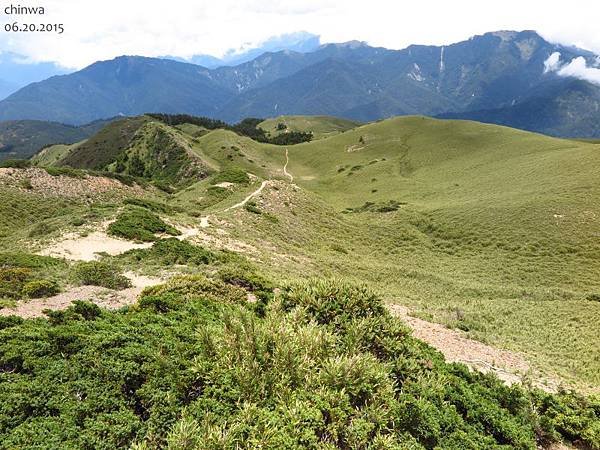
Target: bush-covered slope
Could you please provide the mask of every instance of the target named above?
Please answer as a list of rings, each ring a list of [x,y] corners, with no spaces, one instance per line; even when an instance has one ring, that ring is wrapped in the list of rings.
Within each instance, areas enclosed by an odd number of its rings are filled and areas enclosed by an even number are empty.
[[[60,160],[53,165],[63,165],[85,169],[106,170],[120,174],[149,179],[164,183],[176,185],[189,184],[207,176],[211,168],[192,151],[192,137],[174,128],[153,120],[145,115],[134,118],[122,119],[111,124],[83,143],[73,148]]]
[[[496,379],[468,371],[464,366],[446,364],[437,352],[413,339],[407,329],[388,315],[377,297],[364,288],[331,281],[316,281],[287,287],[271,301],[268,287],[261,301],[267,303],[266,310],[246,303],[246,290],[203,277],[188,277],[146,290],[136,306],[119,312],[104,311],[91,303],[77,302],[66,311],[51,313],[49,320],[25,321],[14,318],[1,319],[0,361],[4,369],[0,377],[0,435],[6,447],[147,448],[293,448],[536,449],[536,443],[565,438],[582,441],[598,448],[598,405],[569,394],[551,395],[506,387]]]

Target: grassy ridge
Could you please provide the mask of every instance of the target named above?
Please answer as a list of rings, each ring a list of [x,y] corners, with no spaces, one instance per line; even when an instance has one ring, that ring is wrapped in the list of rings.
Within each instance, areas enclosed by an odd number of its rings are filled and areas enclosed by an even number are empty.
[[[597,239],[600,189],[595,172],[600,156],[597,146],[470,122],[440,121],[416,117],[395,119],[366,125],[333,137],[289,148],[290,160],[288,169],[305,192],[290,194],[291,207],[282,206],[281,193],[274,193],[267,210],[281,219],[278,226],[250,216],[238,225],[240,239],[256,239],[257,246],[266,235],[284,254],[304,256],[301,273],[351,274],[367,282],[390,298],[411,305],[423,317],[467,330],[472,336],[495,345],[525,352],[537,365],[590,388],[600,385],[596,340],[600,303],[592,301],[599,289],[600,249]],[[387,213],[372,212],[341,214],[348,208],[359,208],[367,202],[384,205],[391,201],[400,203],[399,210]],[[257,145],[252,149],[269,162],[285,162],[280,152],[273,161],[271,147]],[[327,243],[333,241],[342,252],[333,251]]]
[[[299,132],[308,132],[312,133],[314,139],[320,139],[342,133],[360,125],[359,122],[328,116],[279,116],[279,117],[268,119],[260,123],[259,127],[263,129],[272,136],[276,136],[280,134],[292,131]]]

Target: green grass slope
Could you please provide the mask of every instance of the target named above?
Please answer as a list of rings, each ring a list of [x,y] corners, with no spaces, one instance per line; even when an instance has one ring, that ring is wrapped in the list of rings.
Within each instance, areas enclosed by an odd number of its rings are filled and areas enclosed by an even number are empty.
[[[63,155],[54,165],[59,166],[64,165],[82,169],[104,170],[120,174],[149,179],[167,185],[186,185],[206,177],[211,170],[211,163],[203,160],[192,150],[193,136],[177,128],[168,126],[145,116],[139,116],[114,122],[86,141],[78,145],[67,148],[55,147],[49,150],[53,154]],[[49,158],[43,153],[34,157],[34,161],[41,160],[38,165],[44,165]],[[189,127],[184,129],[191,132]]]
[[[320,139],[342,133],[360,125],[359,122],[328,116],[279,116],[279,117],[267,119],[259,124],[260,128],[268,132],[272,137],[289,131],[302,132],[311,132],[313,135],[313,139]]]
[[[34,155],[31,159],[31,164],[35,166],[50,167],[60,165],[62,160],[75,150],[78,146],[83,144],[85,141],[72,144],[57,144],[46,147]]]
[[[362,233],[351,238],[350,246],[362,241],[373,245],[356,251],[371,255],[358,263],[365,276],[384,284],[392,296],[414,305],[427,317],[466,329],[479,338],[524,351],[551,367],[558,352],[563,360],[555,364],[570,376],[581,376],[591,383],[598,383],[598,348],[592,337],[599,332],[596,320],[600,317],[600,303],[592,301],[600,290],[600,246],[597,237],[600,233],[600,190],[596,170],[600,162],[598,146],[551,138],[501,127],[470,122],[433,120],[420,117],[406,117],[366,125],[332,138],[291,147],[289,169],[301,187],[316,193],[334,208],[362,227]],[[391,201],[398,202],[397,211],[376,212]]]
[[[323,272],[358,278],[385,292],[386,298],[410,305],[422,317],[465,330],[475,338],[524,353],[540,367],[589,388],[600,385],[597,340],[600,303],[594,300],[600,291],[600,262],[599,185],[595,172],[600,156],[597,145],[553,138],[502,127],[462,121],[445,121],[409,116],[365,125],[329,138],[289,147],[289,170],[300,187],[304,200],[299,201],[300,192],[274,191],[272,200],[257,206],[280,220],[276,223],[244,211],[234,227],[240,239],[253,240],[259,249],[266,240],[277,247],[277,254],[289,255],[285,271],[312,274]],[[265,177],[287,179],[281,174],[286,154],[279,149],[220,131],[201,137],[202,150],[220,165],[236,164]],[[224,207],[243,196],[225,196]],[[243,148],[244,158],[231,151],[231,145]],[[270,270],[277,270],[282,261],[276,260]],[[195,198],[195,190],[181,195]]]
[[[185,180],[171,202],[195,218],[213,214],[233,224],[227,230],[233,239],[251,244],[269,270],[282,276],[330,274],[365,281],[389,300],[405,304],[421,317],[464,330],[477,339],[526,354],[536,366],[592,391],[600,385],[600,355],[596,337],[600,331],[600,295],[599,185],[595,171],[599,164],[600,148],[590,143],[557,139],[498,126],[462,121],[447,121],[416,117],[402,117],[359,126],[312,142],[285,147],[260,143],[225,129],[209,131],[186,125],[175,128],[143,118],[125,142],[128,126],[121,134],[114,125],[96,137],[83,155],[80,145],[64,159],[103,160],[109,170],[175,183]],[[258,189],[264,179],[282,180],[267,188],[245,208],[222,212]],[[293,189],[283,171],[288,149],[288,170],[298,188]],[[305,118],[309,123],[325,123],[322,118]],[[187,171],[200,167],[200,176]]]

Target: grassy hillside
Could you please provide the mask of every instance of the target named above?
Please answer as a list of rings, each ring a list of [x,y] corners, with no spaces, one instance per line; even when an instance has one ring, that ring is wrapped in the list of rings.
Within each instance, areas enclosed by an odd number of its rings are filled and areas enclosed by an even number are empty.
[[[61,162],[61,164],[78,168],[99,170],[105,167],[114,161],[130,144],[136,133],[150,119],[144,116],[122,119],[114,122],[105,127],[72,152],[69,153]]]
[[[31,159],[32,165],[44,167],[59,166],[62,164],[62,160],[75,150],[78,146],[83,144],[86,140],[71,144],[57,144],[46,147],[34,155]]]
[[[192,126],[176,128],[165,125],[146,116],[123,119],[111,124],[83,143],[69,148],[54,147],[48,151],[62,155],[54,165],[59,166],[64,165],[81,169],[103,170],[135,177],[143,177],[165,185],[187,185],[206,177],[211,170],[210,163],[200,159],[192,149],[198,127]],[[41,159],[48,160],[47,156],[43,154],[35,156],[34,161]]]
[[[278,135],[289,131],[304,132],[312,132],[314,140],[332,136],[336,134],[344,132],[360,125],[360,123],[350,120],[327,116],[279,116],[279,117],[268,119],[258,125],[272,136]]]
[[[57,441],[100,446],[100,433],[115,447],[156,448],[189,440],[198,448],[220,448],[251,441],[266,446],[350,448],[363,442],[382,442],[381,448],[533,448],[561,438],[599,447],[597,405],[572,394],[546,395],[527,386],[576,388],[587,394],[600,392],[600,301],[600,222],[599,146],[592,143],[558,139],[481,123],[403,117],[362,125],[307,143],[287,146],[267,145],[224,129],[209,130],[183,123],[175,127],[144,118],[104,130],[91,147],[53,148],[50,152],[116,172],[170,182],[178,189],[169,194],[134,184],[97,192],[110,182],[67,169],[0,169],[0,191],[7,201],[0,209],[0,245],[12,254],[43,248],[68,231],[84,241],[89,234],[111,233],[133,249],[120,254],[101,254],[92,267],[64,261],[28,274],[32,281],[53,281],[64,290],[86,274],[86,282],[100,283],[104,273],[113,282],[127,282],[124,272],[167,278],[177,274],[204,274],[148,289],[135,305],[114,314],[81,302],[66,312],[50,313],[50,320],[8,322],[10,339],[0,350],[0,364],[22,367],[9,356],[30,353],[29,345],[45,348],[62,336],[79,336],[68,358],[86,368],[88,355],[103,354],[98,367],[115,366],[117,372],[85,373],[77,367],[67,385],[85,384],[91,403],[82,406],[88,421],[78,421],[71,402],[49,417],[42,409],[21,413],[11,408],[0,428],[13,446],[50,436]],[[508,351],[529,363],[532,372],[521,372],[526,389],[502,387],[496,379],[469,373],[463,366],[445,365],[438,354],[401,332],[398,323],[381,310],[381,302],[406,306],[415,316],[459,330],[469,337]],[[22,363],[37,368],[31,380],[56,380],[48,367],[61,366],[66,358],[50,351]],[[122,334],[128,336],[127,347],[104,354],[97,349]],[[306,121],[322,131],[332,124],[330,118],[311,118]],[[104,404],[98,385],[113,393],[111,405]],[[28,386],[18,369],[11,386]],[[343,397],[350,396],[332,412],[330,399]],[[290,417],[300,417],[294,431],[287,431]],[[25,403],[36,397],[35,391],[25,390]],[[51,403],[61,393],[45,392]],[[138,158],[145,170],[134,173]],[[337,280],[304,283],[309,278]],[[283,404],[274,393],[286,392]],[[313,332],[325,340],[310,341]],[[34,333],[36,344],[24,339]],[[143,245],[122,238],[147,241]]]
[[[600,233],[598,193],[600,189],[595,173],[600,157],[598,147],[559,140],[499,127],[467,122],[438,121],[416,117],[390,120],[361,127],[333,138],[290,148],[290,170],[298,184],[318,194],[339,212],[346,211],[348,219],[364,225],[362,234],[354,238],[352,244],[364,239],[381,252],[382,262],[363,263],[365,276],[384,283],[392,295],[401,301],[416,304],[424,316],[463,327],[480,338],[528,352],[535,358],[573,375],[584,369],[588,382],[599,383],[597,366],[590,362],[598,358],[592,336],[599,330],[593,321],[600,317],[600,303],[591,301],[600,290],[600,245],[594,237]],[[397,212],[375,213],[377,206],[390,201],[398,202]],[[360,209],[366,202],[374,203],[375,207],[349,212],[346,208]],[[430,278],[409,288],[417,277]],[[565,362],[554,361],[557,351]],[[572,328],[571,323],[580,323],[582,328]],[[508,313],[510,320],[497,320]]]
[[[244,212],[229,231],[243,241],[252,243],[272,270],[278,271],[282,261],[261,250],[266,242],[287,258],[284,270],[315,275],[323,271],[344,277],[352,274],[386,295],[388,300],[409,305],[417,315],[465,330],[475,338],[524,353],[541,368],[588,387],[599,384],[598,348],[594,344],[600,310],[600,303],[593,301],[600,292],[600,247],[596,238],[600,231],[599,185],[594,171],[600,156],[599,146],[584,142],[556,139],[502,127],[462,121],[445,121],[406,116],[364,125],[313,142],[284,147],[260,143],[228,130],[201,130],[191,125],[172,128],[142,118],[136,119],[113,124],[66,156],[64,161],[91,160],[90,166],[100,167],[113,159],[105,168],[138,176],[156,177],[186,188],[173,197],[173,202],[198,217],[213,212],[229,222],[231,214],[219,213],[257,189],[261,181],[241,180],[237,171],[266,179],[289,180],[283,171],[288,149],[288,171],[302,191],[273,192],[271,201],[262,207],[269,215],[280,218],[276,224]],[[301,119],[314,130],[330,130],[334,119],[317,117]],[[151,163],[160,159],[152,149],[165,149],[172,164],[152,168]],[[186,174],[186,167],[200,167],[202,181],[194,184]],[[144,162],[144,170],[136,172],[132,166],[134,156]],[[221,172],[230,173],[222,179],[206,175]],[[160,139],[176,144],[171,150]]]
[[[236,235],[260,248],[265,239],[274,244],[279,254],[303,256],[301,265],[289,261],[285,269],[314,274],[325,271],[333,274],[358,277],[385,292],[390,300],[410,305],[422,317],[462,329],[478,339],[525,353],[541,367],[587,387],[598,385],[598,347],[594,344],[600,307],[594,299],[599,291],[600,249],[596,237],[600,232],[598,194],[599,188],[594,171],[600,156],[597,146],[471,122],[441,121],[412,116],[365,125],[337,136],[290,147],[288,169],[303,192],[275,193],[263,208],[280,219],[276,225],[248,215],[235,223]],[[275,146],[264,145],[218,130],[199,139],[201,151],[219,166],[238,165],[261,176],[284,179],[285,153]],[[207,183],[180,195],[184,200],[204,195]],[[244,197],[242,193],[225,197],[223,207]],[[282,260],[275,259],[272,269],[276,270]],[[242,157],[231,146],[242,149]]]

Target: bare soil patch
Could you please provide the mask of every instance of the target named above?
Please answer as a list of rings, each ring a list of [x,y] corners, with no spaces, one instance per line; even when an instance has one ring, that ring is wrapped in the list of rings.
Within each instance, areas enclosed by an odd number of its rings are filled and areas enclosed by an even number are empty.
[[[556,392],[561,384],[560,380],[546,377],[538,373],[532,368],[523,355],[506,350],[496,348],[469,338],[461,331],[449,329],[440,324],[429,322],[409,315],[409,310],[404,306],[393,304],[388,305],[392,314],[399,317],[410,326],[415,337],[426,342],[441,352],[449,362],[458,362],[463,363],[475,370],[485,373],[493,372],[500,379],[507,384],[521,383],[526,375],[533,379],[533,385],[549,392]]]

